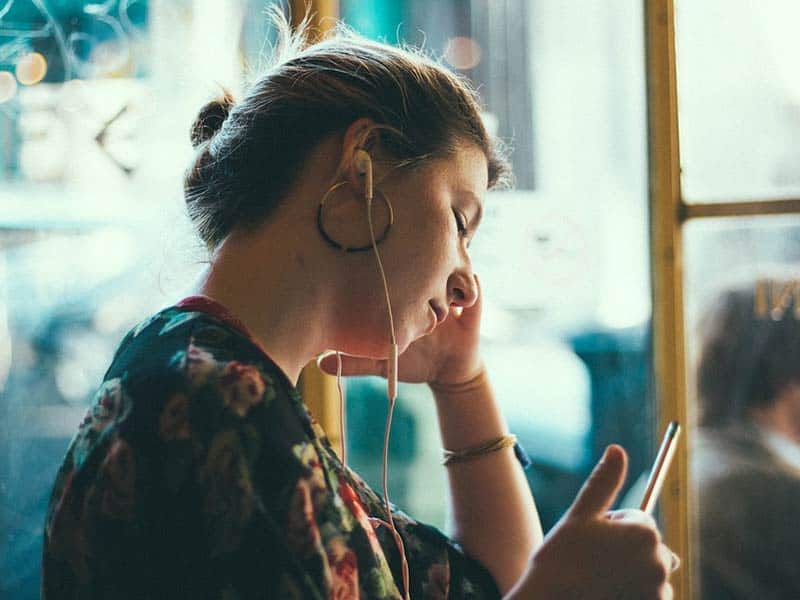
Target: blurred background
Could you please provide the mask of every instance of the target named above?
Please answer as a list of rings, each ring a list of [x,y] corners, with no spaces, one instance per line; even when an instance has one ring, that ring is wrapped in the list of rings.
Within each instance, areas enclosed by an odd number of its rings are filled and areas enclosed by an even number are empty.
[[[200,107],[224,85],[238,97],[267,61],[273,38],[265,12],[269,0],[0,0],[0,596],[37,598],[43,518],[55,472],[116,347],[128,329],[150,313],[180,299],[207,257],[184,215],[181,180],[192,154],[188,131]],[[534,462],[528,474],[546,530],[563,514],[595,459],[609,442],[621,443],[630,454],[630,473],[621,504],[635,507],[658,440],[654,387],[645,36],[644,2],[618,0],[590,3],[555,0],[386,0],[370,2],[339,0],[338,11],[345,23],[369,38],[421,46],[479,87],[489,128],[512,146],[517,189],[488,194],[484,223],[472,246],[473,263],[486,297],[482,345],[489,372],[508,421]],[[676,2],[683,189],[688,201],[707,202],[800,197],[800,78],[790,56],[798,57],[796,38],[787,27],[800,13],[788,0],[762,10],[750,2]],[[800,219],[788,215],[701,221],[686,230],[686,321],[732,270],[756,274],[764,264],[800,265]],[[389,480],[392,500],[409,514],[444,529],[446,522],[445,483],[434,406],[426,386],[401,385],[392,434]],[[349,463],[378,490],[385,401],[383,381],[361,377],[347,382],[347,443]]]

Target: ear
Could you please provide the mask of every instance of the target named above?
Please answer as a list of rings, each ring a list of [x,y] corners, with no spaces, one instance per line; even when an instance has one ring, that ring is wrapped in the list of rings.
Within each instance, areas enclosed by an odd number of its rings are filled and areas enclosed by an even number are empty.
[[[365,188],[365,179],[362,166],[363,162],[356,159],[359,150],[365,150],[370,154],[374,164],[375,158],[374,154],[378,147],[377,136],[378,125],[371,119],[364,117],[357,120],[350,124],[344,133],[342,140],[342,150],[337,174],[339,179],[346,179],[353,189],[363,192]]]

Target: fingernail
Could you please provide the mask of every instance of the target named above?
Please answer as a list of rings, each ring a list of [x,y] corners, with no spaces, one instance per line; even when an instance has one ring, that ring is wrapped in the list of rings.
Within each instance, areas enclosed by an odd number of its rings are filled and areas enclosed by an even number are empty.
[[[681,560],[673,551],[672,556],[671,571],[673,572],[677,570],[680,566],[681,564]]]

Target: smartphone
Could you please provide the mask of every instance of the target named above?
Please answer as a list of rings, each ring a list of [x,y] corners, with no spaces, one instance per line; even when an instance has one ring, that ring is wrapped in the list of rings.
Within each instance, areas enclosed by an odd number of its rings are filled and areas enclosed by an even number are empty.
[[[640,507],[642,511],[648,514],[652,514],[661,491],[665,478],[674,455],[677,444],[678,437],[681,429],[678,421],[671,421],[668,425],[662,442],[652,468]]]

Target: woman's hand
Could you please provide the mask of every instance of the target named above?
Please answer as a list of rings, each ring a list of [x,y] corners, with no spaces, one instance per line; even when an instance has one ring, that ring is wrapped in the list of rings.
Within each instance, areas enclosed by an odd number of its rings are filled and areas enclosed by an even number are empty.
[[[644,598],[671,599],[674,592],[667,578],[676,565],[676,556],[663,544],[655,522],[645,513],[635,510],[608,512],[624,480],[628,459],[620,446],[610,446],[586,482],[569,510],[549,533],[541,547],[531,558],[527,571],[508,595],[507,599],[570,598],[603,599],[612,598],[623,600]]]
[[[398,379],[403,382],[416,383],[436,382],[442,384],[462,383],[471,379],[481,371],[482,365],[478,351],[482,298],[479,281],[475,275],[478,292],[477,300],[472,306],[463,308],[460,312],[451,306],[449,316],[429,334],[414,341],[398,359]],[[342,375],[373,375],[386,376],[386,361],[342,354]],[[325,355],[318,363],[323,372],[336,375],[337,365],[336,355]]]

